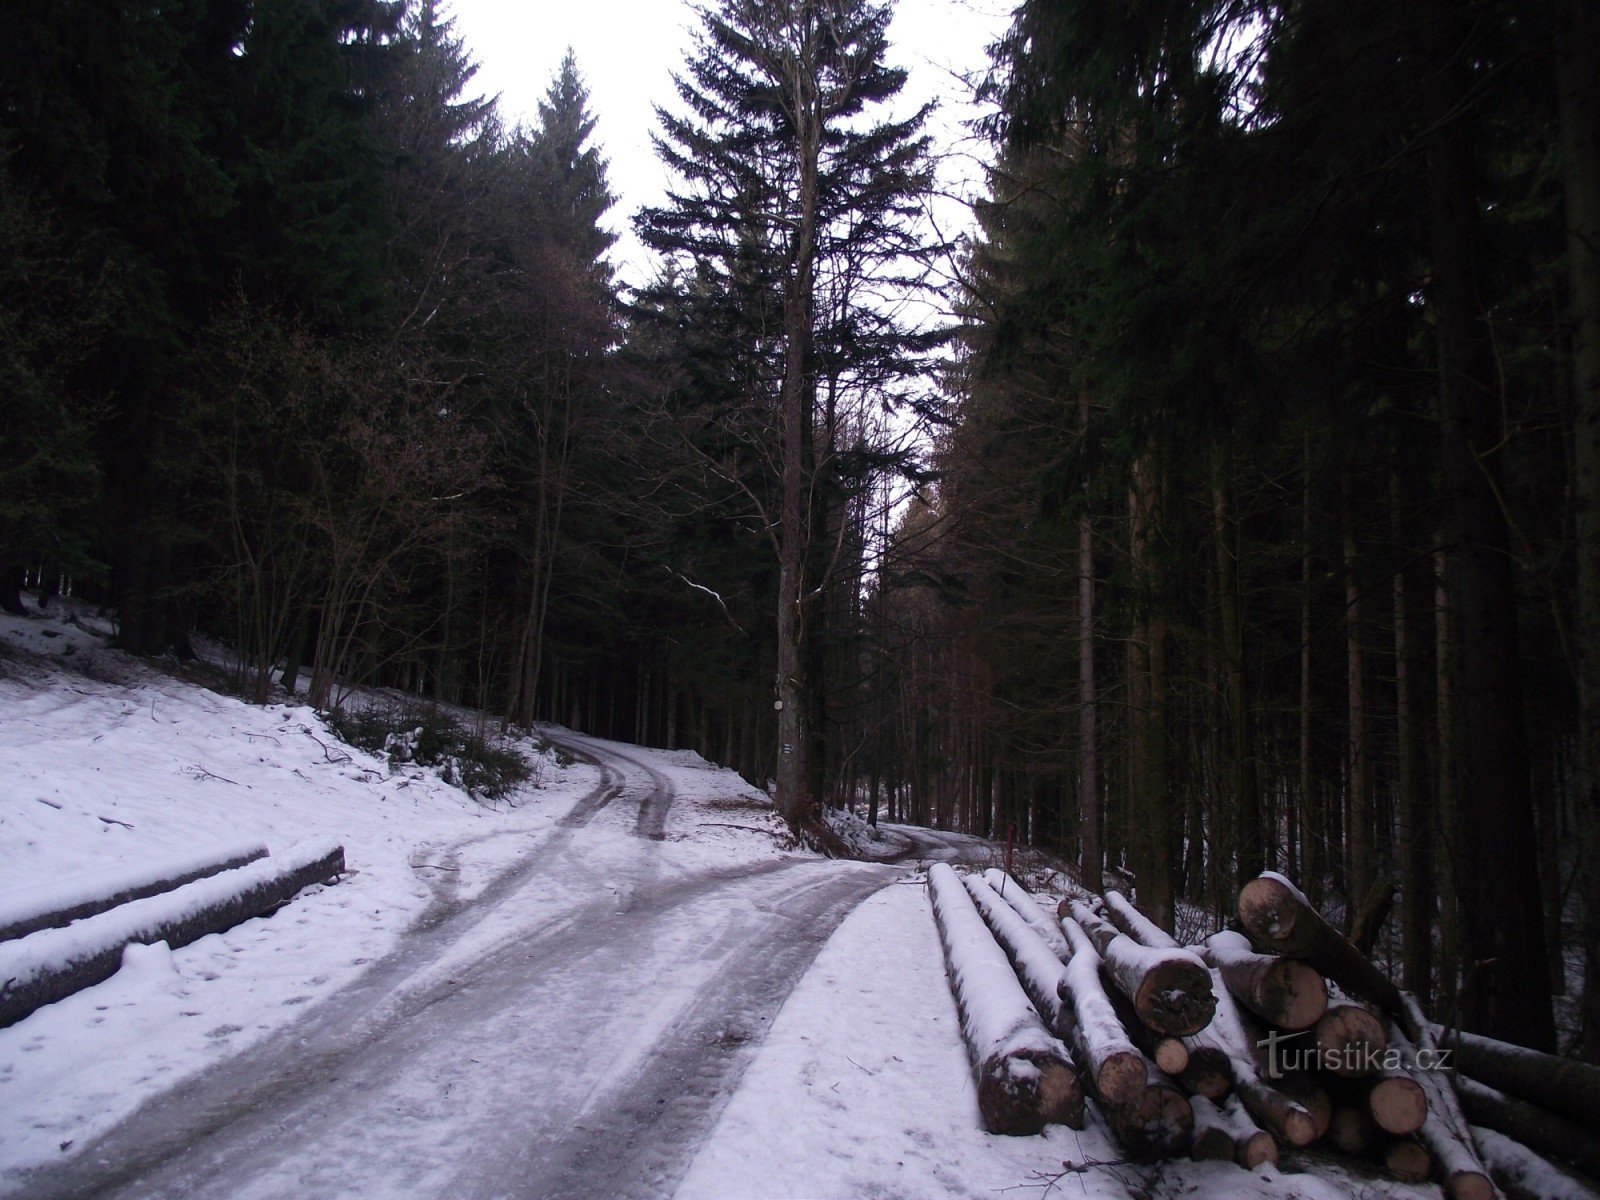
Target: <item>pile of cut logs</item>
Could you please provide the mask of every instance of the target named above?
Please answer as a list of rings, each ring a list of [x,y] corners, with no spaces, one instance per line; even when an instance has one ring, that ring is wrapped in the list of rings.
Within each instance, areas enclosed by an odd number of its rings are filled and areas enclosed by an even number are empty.
[[[1465,1034],[1447,1033],[1315,910],[1289,879],[1270,871],[1244,886],[1238,898],[1239,931],[1223,931],[1185,949],[1116,891],[1098,897],[1071,886],[1058,902],[1033,895],[1000,870],[965,876],[940,863],[929,872],[929,890],[950,981],[975,1073],[981,1117],[991,1133],[1034,1134],[1049,1122],[1083,1127],[1086,1095],[1093,1098],[1130,1161],[1148,1162],[1182,1156],[1233,1161],[1247,1168],[1278,1162],[1279,1152],[1315,1144],[1369,1161],[1396,1180],[1418,1183],[1434,1177],[1454,1200],[1497,1197],[1496,1181],[1513,1195],[1559,1200],[1600,1194],[1579,1172],[1600,1175],[1600,1068]]]

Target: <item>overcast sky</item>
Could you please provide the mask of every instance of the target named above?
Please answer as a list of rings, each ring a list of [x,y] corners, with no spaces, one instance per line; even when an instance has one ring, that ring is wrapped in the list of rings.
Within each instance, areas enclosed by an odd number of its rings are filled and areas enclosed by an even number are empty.
[[[631,215],[642,206],[659,202],[668,181],[650,146],[654,105],[676,99],[670,75],[682,69],[696,19],[688,0],[450,0],[456,28],[480,68],[476,81],[484,93],[501,96],[500,112],[507,122],[535,120],[538,102],[551,81],[567,46],[574,48],[598,121],[597,138],[608,158],[610,183],[621,201],[613,215],[613,228],[625,238],[613,253],[625,282],[642,283],[646,256],[630,235]],[[945,158],[940,181],[946,190],[969,193],[981,179],[981,168],[971,155],[980,151],[961,127],[975,113],[964,79],[980,74],[987,64],[986,49],[1005,29],[1015,0],[898,0],[891,30],[890,61],[910,70],[902,108],[938,97],[943,110],[931,130]],[[947,201],[936,208],[936,220],[947,226],[963,219],[963,208]]]

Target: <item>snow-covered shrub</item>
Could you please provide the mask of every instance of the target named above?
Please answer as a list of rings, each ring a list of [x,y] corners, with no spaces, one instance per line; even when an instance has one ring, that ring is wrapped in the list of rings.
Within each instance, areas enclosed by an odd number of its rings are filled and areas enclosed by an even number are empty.
[[[535,776],[533,764],[513,747],[467,727],[442,712],[421,706],[375,705],[336,710],[327,715],[329,723],[336,734],[348,744],[386,757],[392,768],[408,763],[436,769],[444,781],[462,789],[477,799],[501,799]]]

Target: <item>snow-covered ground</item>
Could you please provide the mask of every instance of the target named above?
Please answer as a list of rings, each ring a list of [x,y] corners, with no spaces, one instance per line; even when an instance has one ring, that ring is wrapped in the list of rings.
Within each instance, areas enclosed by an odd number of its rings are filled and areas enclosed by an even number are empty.
[[[578,761],[540,757],[537,784],[494,806],[481,805],[423,768],[401,767],[336,743],[315,713],[298,706],[250,706],[107,650],[98,635],[58,620],[0,618],[0,734],[0,908],[47,885],[81,891],[134,865],[262,841],[275,850],[319,836],[342,842],[350,871],[336,886],[311,888],[280,912],[169,953],[162,945],[131,954],[114,978],[0,1030],[0,1194],[294,1196],[678,1195],[686,1198],[1096,1196],[1306,1197],[1438,1195],[1351,1175],[1316,1159],[1250,1173],[1222,1164],[1115,1165],[1119,1153],[1101,1125],[1012,1139],[984,1134],[918,860],[998,863],[995,847],[956,834],[840,823],[863,856],[898,865],[832,864],[793,850],[763,794],[692,754],[619,746],[558,729],[546,731]]]

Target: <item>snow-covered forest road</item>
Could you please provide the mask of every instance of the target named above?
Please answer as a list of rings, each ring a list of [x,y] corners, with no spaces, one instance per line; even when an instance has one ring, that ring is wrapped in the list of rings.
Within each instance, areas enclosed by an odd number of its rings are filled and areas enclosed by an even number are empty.
[[[663,871],[661,837],[675,787],[661,772],[607,744],[563,734],[566,749],[600,767],[601,782],[576,803],[538,850],[470,902],[455,902],[447,885],[396,952],[304,1019],[162,1096],[73,1159],[26,1181],[29,1196],[644,1196],[670,1193],[735,1085],[755,1042],[840,920],[899,872],[891,866],[789,857],[746,865]]]

